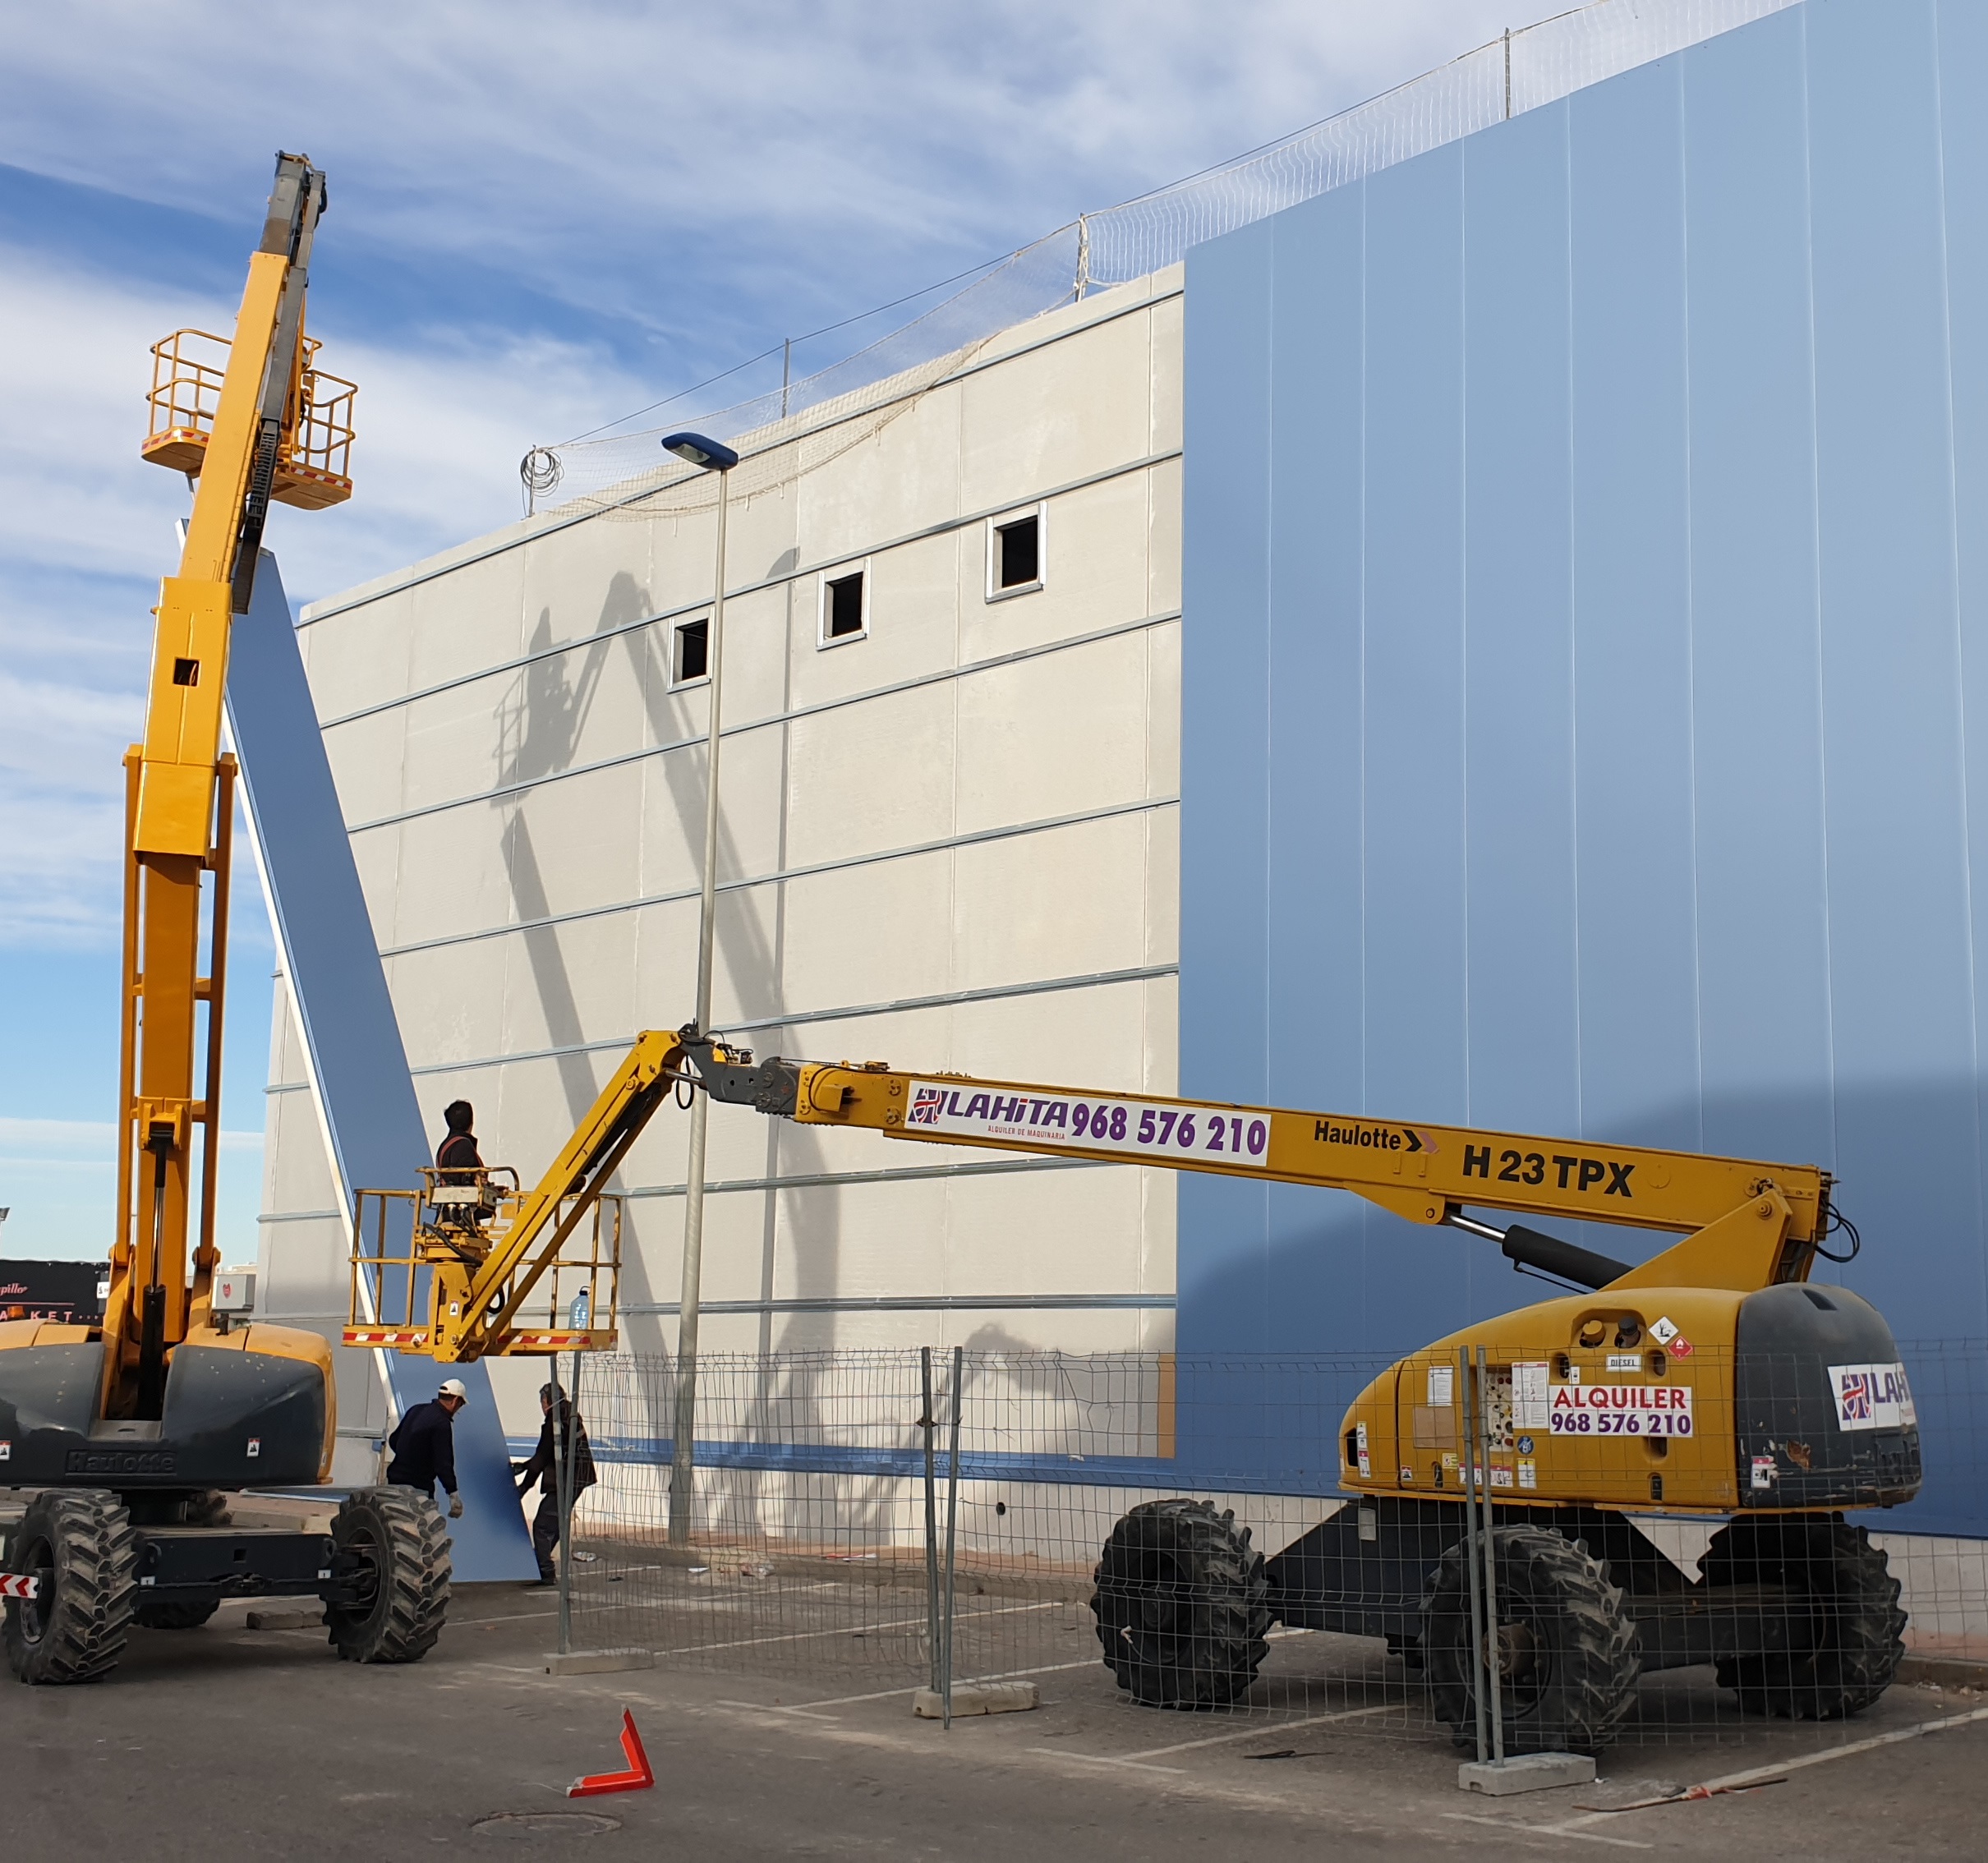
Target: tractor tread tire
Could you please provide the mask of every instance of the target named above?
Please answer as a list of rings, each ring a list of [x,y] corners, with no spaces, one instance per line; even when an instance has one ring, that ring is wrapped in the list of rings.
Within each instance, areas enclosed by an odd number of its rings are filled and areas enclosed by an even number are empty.
[[[1610,1583],[1607,1566],[1559,1532],[1530,1525],[1494,1530],[1499,1625],[1526,1626],[1546,1680],[1529,1690],[1523,1676],[1500,1687],[1499,1700],[1506,1754],[1567,1750],[1594,1755],[1611,1744],[1633,1705],[1642,1665],[1636,1627],[1623,1608],[1622,1591]],[[1464,1539],[1447,1550],[1428,1575],[1422,1605],[1421,1648],[1436,1714],[1462,1746],[1475,1739],[1475,1699],[1470,1656],[1470,1610]]]
[[[10,1568],[19,1573],[40,1566],[35,1552],[45,1546],[52,1557],[50,1594],[31,1608],[29,1601],[10,1599],[6,1603],[3,1636],[8,1664],[20,1681],[31,1685],[96,1681],[113,1670],[127,1644],[136,1598],[136,1539],[127,1511],[111,1493],[92,1489],[44,1490],[33,1501],[10,1538]]]
[[[1268,1652],[1267,1634],[1272,1621],[1264,1559],[1250,1544],[1250,1529],[1236,1526],[1232,1511],[1219,1511],[1203,1500],[1171,1499],[1140,1504],[1120,1519],[1101,1553],[1091,1606],[1105,1660],[1121,1686],[1144,1705],[1200,1711],[1230,1705],[1248,1692]]]
[[[169,1631],[189,1630],[203,1626],[219,1609],[219,1600],[186,1602],[149,1599],[141,1593],[133,1611],[133,1622],[140,1628]]]
[[[1774,1651],[1721,1657],[1715,1664],[1718,1682],[1734,1690],[1745,1711],[1787,1718],[1823,1721],[1848,1718],[1872,1705],[1891,1684],[1903,1654],[1907,1614],[1900,1606],[1901,1585],[1889,1572],[1886,1552],[1871,1543],[1868,1530],[1830,1518],[1742,1517],[1715,1532],[1700,1564],[1706,1587],[1778,1581],[1806,1589],[1821,1600],[1822,1631],[1814,1647],[1805,1652]]]
[[[418,1661],[434,1646],[444,1625],[452,1589],[452,1543],[440,1512],[430,1497],[407,1488],[383,1487],[354,1491],[341,1505],[332,1525],[333,1539],[342,1552],[361,1544],[370,1548],[376,1575],[375,1593],[369,1605],[328,1607],[329,1640],[343,1661],[400,1664]]]

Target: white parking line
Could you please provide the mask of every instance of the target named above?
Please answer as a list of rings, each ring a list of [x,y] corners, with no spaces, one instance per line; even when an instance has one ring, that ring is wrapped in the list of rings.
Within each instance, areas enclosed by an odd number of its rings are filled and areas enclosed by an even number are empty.
[[[1126,1757],[1129,1763],[1241,1740],[1283,1735],[1305,1728],[1395,1710],[1401,1704],[1386,1704],[1360,1709],[1341,1711],[1294,1722],[1260,1723],[1223,1734],[1143,1750]]]
[[[1088,1754],[1036,1746],[1026,1750],[1030,1752],[1075,1761],[1177,1776],[1185,1776],[1185,1769],[1152,1764],[1130,1759]]]
[[[1655,1847],[1651,1843],[1610,1837],[1561,1825],[1537,1825],[1478,1814],[1446,1812],[1440,1815],[1446,1819],[1493,1828],[1509,1835],[1561,1837],[1571,1841],[1593,1842],[1616,1847],[1629,1847],[1647,1850]]]
[[[923,1614],[918,1617],[847,1626],[809,1632],[792,1633],[724,1642],[675,1647],[656,1651],[656,1655],[694,1655],[720,1650],[837,1636],[848,1637],[861,1633],[924,1626],[928,1619]],[[1057,1601],[1005,1608],[974,1614],[978,1617],[1014,1614],[1061,1608]]]
[[[812,1701],[788,1707],[775,1704],[767,1711],[804,1713],[826,1707],[859,1704],[913,1694],[926,1685],[922,1683],[871,1692]],[[1080,1662],[1047,1665],[959,1679],[975,1684],[1013,1679],[1024,1679],[1047,1674],[1102,1667],[1101,1658],[1088,1658]]]
[[[1954,1727],[1988,1721],[1988,1706],[1875,1735],[1854,1741],[1704,1781],[1704,1790],[1728,1790],[1760,1783],[1791,1773],[1861,1753],[1878,1750]],[[1571,1835],[1581,1827],[1632,1815],[1636,1813],[1597,1810],[1549,1826],[1534,1826],[1535,1829]],[[1653,1806],[1641,1809],[1650,1811],[1664,1807]]]

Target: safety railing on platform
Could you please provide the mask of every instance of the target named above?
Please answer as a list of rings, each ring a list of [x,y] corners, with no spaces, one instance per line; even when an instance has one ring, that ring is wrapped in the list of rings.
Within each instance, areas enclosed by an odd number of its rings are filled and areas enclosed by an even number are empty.
[[[438,1262],[458,1262],[476,1271],[502,1244],[523,1198],[515,1172],[506,1167],[442,1170],[427,1166],[420,1190],[357,1190],[352,1240],[347,1344],[418,1350],[431,1346],[429,1272]],[[600,1194],[562,1235],[541,1267],[528,1262],[514,1267],[492,1294],[489,1311],[499,1314],[525,1279],[532,1280],[491,1350],[547,1354],[582,1341],[573,1336],[592,1331],[610,1341],[617,1318],[624,1200],[619,1194]],[[572,1218],[576,1199],[561,1203],[560,1228]]]
[[[306,336],[270,494],[278,501],[306,508],[320,508],[349,499],[356,384],[315,366],[320,341]],[[144,458],[193,476],[201,472],[231,350],[230,340],[196,329],[182,329],[154,344],[148,432],[140,448]]]

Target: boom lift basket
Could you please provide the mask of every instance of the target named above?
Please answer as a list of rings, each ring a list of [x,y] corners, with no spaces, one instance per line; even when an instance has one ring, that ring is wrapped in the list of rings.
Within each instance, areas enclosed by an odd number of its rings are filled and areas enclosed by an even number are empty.
[[[314,366],[320,342],[307,336],[302,339],[300,370],[287,404],[284,430],[270,496],[280,502],[306,509],[323,508],[349,499],[353,486],[349,473],[356,385]],[[149,431],[140,448],[144,458],[194,477],[201,472],[231,348],[229,340],[198,329],[183,328],[154,345]]]
[[[359,1189],[351,1258],[350,1313],[343,1342],[354,1346],[425,1351],[433,1348],[432,1286],[436,1268],[454,1271],[449,1279],[474,1278],[516,1220],[522,1198],[515,1173],[506,1167],[444,1171],[430,1167],[419,1191]],[[486,1309],[495,1316],[516,1296],[518,1303],[508,1323],[482,1349],[489,1355],[522,1355],[613,1348],[616,1343],[624,1198],[612,1194],[597,1195],[584,1210],[576,1197],[561,1205],[557,1247],[522,1264],[493,1290]]]

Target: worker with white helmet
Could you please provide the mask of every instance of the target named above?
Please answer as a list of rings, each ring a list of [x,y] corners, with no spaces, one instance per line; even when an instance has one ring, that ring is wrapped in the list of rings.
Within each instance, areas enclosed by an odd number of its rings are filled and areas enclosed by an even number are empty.
[[[414,1488],[432,1499],[435,1483],[439,1480],[449,1497],[449,1513],[451,1519],[461,1518],[464,1508],[458,1487],[453,1445],[453,1417],[467,1401],[467,1388],[458,1378],[443,1380],[435,1400],[415,1405],[407,1412],[389,1440],[393,1456],[386,1474],[389,1484]]]

